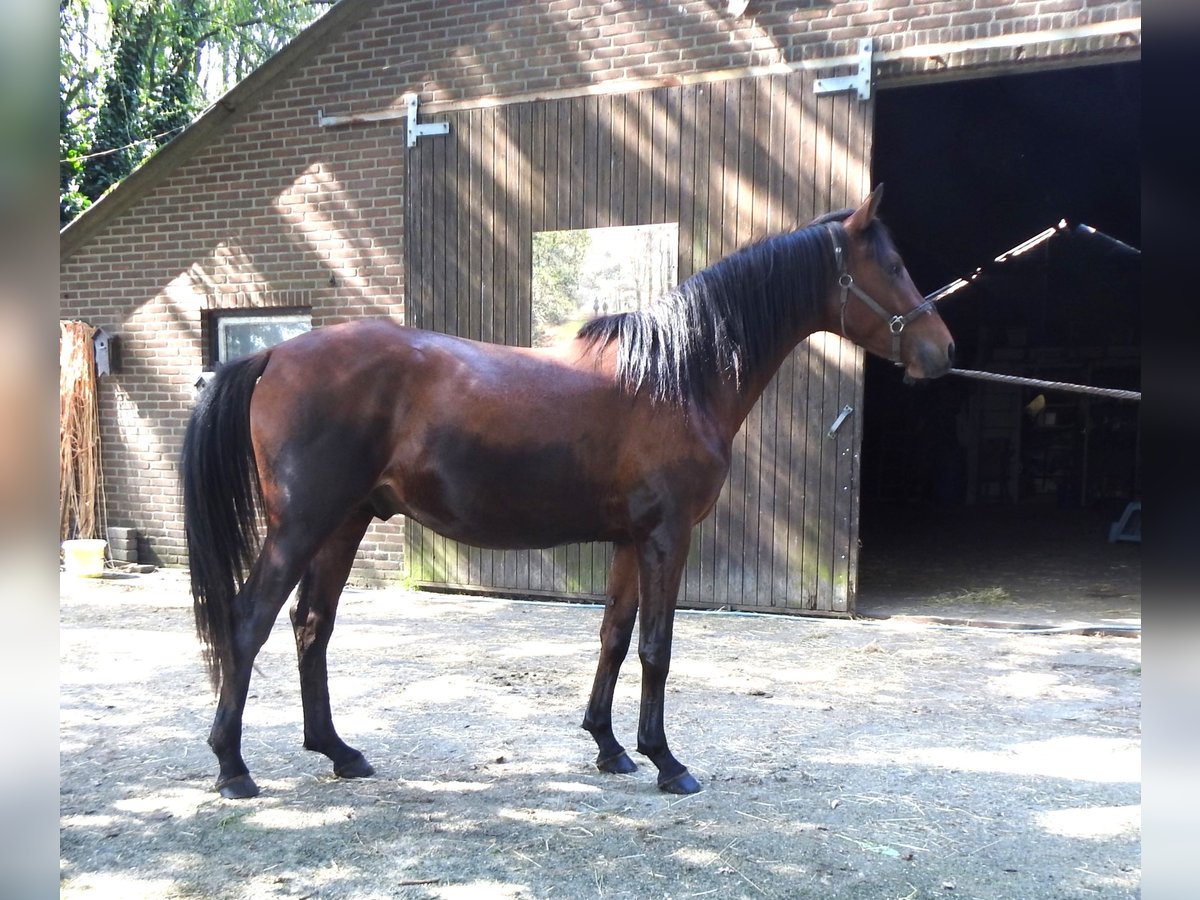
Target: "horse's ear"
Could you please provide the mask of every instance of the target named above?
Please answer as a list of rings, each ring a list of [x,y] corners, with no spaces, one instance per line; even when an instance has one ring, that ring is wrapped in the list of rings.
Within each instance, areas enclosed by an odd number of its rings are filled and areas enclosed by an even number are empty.
[[[850,231],[864,231],[875,217],[883,195],[883,185],[881,182],[863,202],[845,221],[845,227]]]

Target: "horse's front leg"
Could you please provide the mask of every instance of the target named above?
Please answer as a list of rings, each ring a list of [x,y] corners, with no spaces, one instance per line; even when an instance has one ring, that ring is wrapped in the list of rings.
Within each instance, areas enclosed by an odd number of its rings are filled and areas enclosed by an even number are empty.
[[[346,521],[325,543],[313,559],[300,583],[297,602],[289,613],[296,641],[304,720],[304,748],[324,754],[332,761],[336,775],[345,778],[368,777],[375,772],[362,753],[346,744],[337,733],[333,724],[328,687],[327,650],[334,627],[338,602],[353,563],[358,546],[372,518],[372,513],[365,509],[352,512]]]
[[[638,606],[638,571],[636,551],[632,545],[617,545],[609,575],[606,606],[600,633],[601,647],[594,683],[582,727],[591,733],[598,746],[597,768],[608,773],[629,774],[638,768],[615,737],[612,727],[612,703],[620,668],[627,654]]]
[[[661,529],[638,546],[640,582],[640,627],[639,654],[642,665],[642,685],[637,749],[658,767],[658,785],[661,790],[677,794],[693,794],[701,789],[700,784],[670,752],[665,735],[664,718],[665,686],[670,666],[674,616],[678,591],[690,541],[690,530],[682,528],[673,531]]]

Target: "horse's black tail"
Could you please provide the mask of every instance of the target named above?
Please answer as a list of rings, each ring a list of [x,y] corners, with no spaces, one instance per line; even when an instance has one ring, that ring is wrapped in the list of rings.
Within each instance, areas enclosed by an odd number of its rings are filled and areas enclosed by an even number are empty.
[[[185,527],[196,628],[214,692],[219,691],[222,681],[231,675],[233,666],[234,600],[243,585],[259,547],[258,514],[263,499],[251,439],[249,409],[251,396],[270,355],[269,351],[233,361],[221,368],[200,397],[190,419],[183,443],[181,466]]]

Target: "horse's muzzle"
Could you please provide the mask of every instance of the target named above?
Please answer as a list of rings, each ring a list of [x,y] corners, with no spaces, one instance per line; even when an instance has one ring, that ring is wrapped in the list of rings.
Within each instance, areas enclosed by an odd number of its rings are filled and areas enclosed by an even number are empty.
[[[951,342],[946,345],[944,350],[933,345],[922,345],[918,348],[917,359],[913,361],[916,365],[910,364],[906,367],[903,379],[904,383],[909,385],[942,377],[953,367],[955,352],[955,345]]]

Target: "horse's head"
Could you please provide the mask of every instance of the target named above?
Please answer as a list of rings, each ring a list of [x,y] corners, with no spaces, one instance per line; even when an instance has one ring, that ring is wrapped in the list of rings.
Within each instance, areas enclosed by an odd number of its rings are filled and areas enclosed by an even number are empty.
[[[882,192],[882,184],[855,210],[843,219],[840,228],[833,222],[827,224],[837,257],[837,282],[832,299],[832,315],[838,332],[874,354],[893,361],[904,368],[906,381],[936,378],[945,374],[953,364],[954,352],[953,338],[932,303],[926,303],[914,285],[890,236],[876,215]]]

